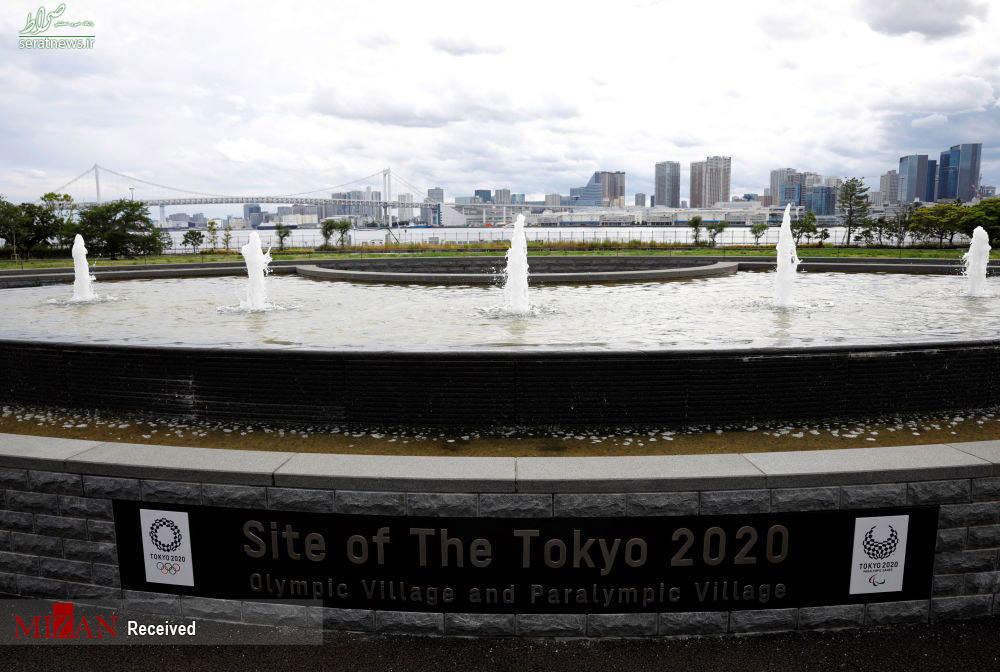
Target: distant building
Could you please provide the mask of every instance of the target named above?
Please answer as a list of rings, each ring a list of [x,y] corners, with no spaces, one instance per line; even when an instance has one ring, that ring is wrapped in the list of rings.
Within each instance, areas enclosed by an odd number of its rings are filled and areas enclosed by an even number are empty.
[[[709,207],[716,203],[730,200],[731,182],[731,157],[725,156],[709,156],[705,161],[704,194],[704,204]]]
[[[560,206],[562,203],[562,196],[557,193],[552,194],[546,194],[544,198],[544,206]]]
[[[444,203],[444,190],[438,187],[427,189],[427,198],[433,203]]]
[[[989,198],[995,198],[997,193],[997,187],[993,185],[981,185],[979,189],[979,194],[980,198],[984,199]]]
[[[621,171],[596,171],[584,187],[570,188],[570,204],[585,206],[624,207],[625,172]]]
[[[936,161],[928,161],[928,155],[908,155],[899,158],[899,198],[901,202],[911,203],[915,200],[922,202],[933,202],[935,198]]]
[[[481,204],[482,202],[481,198],[477,196],[468,196],[466,197],[455,197],[454,201],[456,205],[468,205]]]
[[[880,191],[869,191],[867,195],[867,199],[869,203],[872,208],[877,208],[884,207],[885,203],[884,202],[883,193]]]
[[[278,206],[276,212],[279,217],[282,216],[289,215],[293,214],[293,206]]]
[[[953,200],[957,198],[965,202],[973,200],[979,192],[980,170],[982,147],[981,143],[955,145],[940,154],[939,175],[937,200]]]
[[[802,205],[802,184],[784,184],[781,189],[781,196],[779,204],[782,207],[790,203],[794,206]]]
[[[493,202],[499,204],[511,204],[511,193],[509,189],[496,189],[493,193]]]
[[[692,208],[700,208],[705,206],[704,189],[705,173],[706,161],[697,161],[690,164],[690,184],[689,193],[690,203]]]
[[[811,211],[817,216],[831,216],[835,214],[837,201],[837,191],[834,187],[818,186],[819,185],[806,188],[802,204],[806,211]]]
[[[489,203],[493,202],[493,198],[491,190],[487,189],[478,189],[474,191],[474,195],[480,198],[482,203]]]
[[[826,177],[823,182],[824,186],[832,187],[839,190],[843,183],[842,179],[838,177]]]
[[[880,185],[881,199],[883,204],[894,204],[899,202],[899,173],[895,170],[891,170],[880,176]]]
[[[260,204],[243,204],[243,211],[244,215],[243,220],[249,222],[252,213],[261,213],[261,208]]]
[[[797,175],[797,171],[792,168],[783,168],[770,171],[770,186],[769,190],[765,190],[765,195],[773,196],[775,200],[780,200],[782,186],[786,184],[795,184],[793,175]]]
[[[525,204],[525,194],[523,193],[518,194],[516,193],[511,195],[511,204]]]
[[[680,208],[684,209],[688,208],[688,202],[687,200],[683,200],[682,199]]]
[[[400,221],[408,221],[414,217],[414,209],[411,207],[406,207],[402,205],[397,209],[397,216]],[[396,200],[401,204],[406,203],[413,203],[413,195],[409,193],[402,193],[398,195]]]
[[[646,207],[646,195],[643,193],[636,193],[634,203],[637,206],[642,207]]]
[[[680,200],[680,163],[673,161],[663,161],[655,164],[654,171],[654,190],[653,201],[656,205],[668,207],[678,207]]]
[[[802,172],[802,186],[805,188],[823,185],[823,177],[817,173],[811,172]]]

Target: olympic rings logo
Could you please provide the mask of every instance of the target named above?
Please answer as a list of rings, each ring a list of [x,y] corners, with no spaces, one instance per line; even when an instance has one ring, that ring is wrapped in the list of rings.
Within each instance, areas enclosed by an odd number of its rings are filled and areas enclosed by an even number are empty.
[[[166,518],[158,518],[151,525],[149,531],[149,536],[154,546],[162,552],[171,552],[175,551],[180,547],[182,540],[182,534],[179,528],[175,522]],[[170,530],[172,534],[172,539],[165,543],[159,539],[158,533],[162,528],[166,528]]]
[[[181,568],[179,564],[175,563],[171,563],[157,562],[156,567],[162,574],[167,575],[175,575],[179,572]]]

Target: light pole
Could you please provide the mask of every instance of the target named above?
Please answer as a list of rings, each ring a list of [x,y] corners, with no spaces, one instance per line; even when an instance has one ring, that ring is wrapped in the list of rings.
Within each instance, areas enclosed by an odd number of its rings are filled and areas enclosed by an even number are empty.
[[[129,187],[131,198],[131,200],[134,201],[134,193],[135,187],[130,187],[132,186]]]

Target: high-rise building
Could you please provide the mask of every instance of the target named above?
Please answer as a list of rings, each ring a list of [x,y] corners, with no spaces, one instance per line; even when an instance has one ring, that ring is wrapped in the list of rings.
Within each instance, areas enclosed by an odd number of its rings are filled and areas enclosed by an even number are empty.
[[[705,165],[703,207],[712,207],[715,203],[730,201],[731,181],[731,157],[725,156],[708,156]]]
[[[653,201],[656,205],[675,208],[680,206],[680,163],[673,161],[663,161],[655,164],[654,177],[654,197]]]
[[[806,188],[801,205],[805,206],[807,211],[811,211],[818,216],[830,216],[835,214],[837,199],[837,191],[834,187],[820,186],[819,185]]]
[[[997,187],[994,185],[981,185],[979,188],[979,194],[980,198],[984,199],[991,198],[995,198],[997,193]]]
[[[781,196],[781,189],[783,185],[794,183],[792,176],[797,174],[796,170],[792,168],[783,168],[770,171],[770,190],[764,195],[770,195],[776,200],[780,200]]]
[[[525,193],[516,193],[511,195],[511,204],[525,204]]]
[[[570,204],[585,206],[624,207],[625,172],[621,171],[596,171],[585,187],[570,188]]]
[[[499,204],[511,204],[511,194],[510,189],[496,189],[493,193],[493,202]]]
[[[690,188],[689,195],[691,208],[699,208],[704,207],[704,190],[706,161],[698,161],[690,163]]]
[[[636,193],[634,202],[636,206],[642,207],[646,207],[646,195],[643,193]]]
[[[244,204],[243,209],[244,216],[244,220],[249,223],[251,220],[251,215],[255,213],[261,213],[261,206],[258,204]]]
[[[899,202],[899,175],[896,170],[891,170],[880,176],[880,186],[879,191],[881,195],[882,204],[893,204]]]
[[[964,202],[973,201],[979,190],[982,143],[972,143],[953,146],[940,154],[938,187],[936,195],[937,200],[953,200],[957,198]]]
[[[803,193],[803,189],[801,184],[784,184],[781,189],[781,197],[779,205],[783,207],[789,203],[794,206],[802,205]]]
[[[882,191],[870,191],[867,195],[868,202],[871,207],[876,208],[883,207],[885,204]]]
[[[823,185],[823,177],[817,173],[811,172],[802,172],[802,186],[805,188]]]
[[[427,190],[427,198],[433,203],[444,203],[444,192],[443,188],[435,187]]]
[[[688,202],[687,200],[683,200],[681,201],[681,205],[680,207],[685,209],[688,208]]]
[[[406,207],[401,205],[398,209],[397,212],[398,219],[402,221],[407,221],[413,218],[414,214],[414,209],[411,207]],[[400,204],[407,203],[413,203],[413,195],[408,193],[402,193],[397,196],[397,200]]]
[[[901,202],[911,203],[915,200],[922,202],[933,202],[935,194],[936,161],[928,161],[928,155],[908,155],[900,158],[899,169],[899,198]]]
[[[552,194],[546,194],[544,198],[544,206],[560,206],[562,203],[562,196],[556,192]]]
[[[474,195],[480,198],[482,203],[489,203],[493,202],[493,198],[491,190],[487,189],[474,189]]]

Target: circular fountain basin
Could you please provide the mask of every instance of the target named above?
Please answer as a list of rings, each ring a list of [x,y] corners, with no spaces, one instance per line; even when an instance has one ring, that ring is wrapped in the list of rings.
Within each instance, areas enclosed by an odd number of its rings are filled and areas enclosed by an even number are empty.
[[[66,287],[52,284],[0,291],[0,313],[17,318],[0,321],[0,364],[6,372],[0,392],[5,401],[191,416],[405,424],[644,424],[675,425],[824,417],[986,406],[1000,402],[1000,390],[994,391],[1000,299],[962,297],[963,280],[950,265],[951,276],[856,273],[798,274],[793,308],[777,308],[771,299],[772,273],[758,273],[622,283],[544,284],[532,287],[532,311],[526,315],[504,314],[501,288],[490,284],[379,284],[355,281],[323,282],[294,275],[272,277],[268,283],[270,310],[255,313],[238,308],[245,282],[237,277],[105,281],[130,276],[113,270],[94,286],[99,295],[116,299],[98,304],[62,305]],[[368,273],[362,260],[342,260],[348,273]],[[674,270],[641,268],[647,258],[623,257],[635,266],[629,272]],[[441,267],[449,277],[465,259],[444,259]],[[236,274],[236,267],[205,266],[206,274]],[[284,273],[312,265],[327,271],[326,263],[278,265]],[[390,274],[388,261],[378,260],[377,273]],[[483,271],[499,260],[475,258]],[[585,272],[555,265],[555,269],[573,275]],[[715,260],[693,267],[708,270]]]

